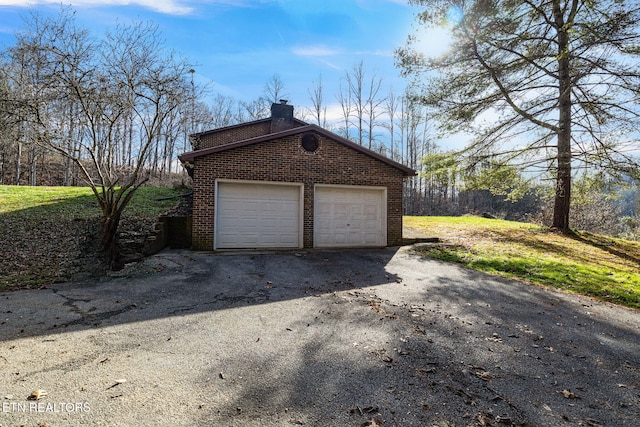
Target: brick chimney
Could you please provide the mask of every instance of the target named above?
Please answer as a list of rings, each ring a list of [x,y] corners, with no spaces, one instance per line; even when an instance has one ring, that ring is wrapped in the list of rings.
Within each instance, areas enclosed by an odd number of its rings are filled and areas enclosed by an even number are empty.
[[[293,128],[294,126],[293,106],[287,104],[288,100],[281,99],[279,104],[274,102],[271,107],[271,133],[287,130]]]

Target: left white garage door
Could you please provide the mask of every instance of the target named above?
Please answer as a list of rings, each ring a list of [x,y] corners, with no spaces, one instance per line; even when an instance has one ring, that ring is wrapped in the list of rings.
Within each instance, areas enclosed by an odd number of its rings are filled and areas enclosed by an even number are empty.
[[[215,249],[236,248],[295,248],[300,247],[300,236],[301,214],[300,201],[301,185],[288,185],[253,183],[218,182],[217,193],[215,239]]]

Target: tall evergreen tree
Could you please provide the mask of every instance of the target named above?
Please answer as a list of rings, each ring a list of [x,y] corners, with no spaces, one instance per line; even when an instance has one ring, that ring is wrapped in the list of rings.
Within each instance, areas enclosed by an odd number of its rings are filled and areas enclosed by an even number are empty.
[[[447,23],[451,26],[452,43],[448,52],[437,58],[426,58],[417,47],[417,37],[411,35],[406,46],[397,51],[398,63],[405,74],[415,76],[423,102],[432,107],[445,131],[472,130],[476,137],[464,153],[477,159],[488,153],[494,160],[499,153],[511,160],[517,157],[523,158],[522,166],[541,166],[554,174],[556,182],[553,227],[568,233],[572,173],[577,166],[637,174],[638,162],[632,150],[637,146],[640,107],[637,101],[640,94],[639,41],[640,3],[630,0],[410,0],[423,11],[416,16],[422,26],[431,27]]]

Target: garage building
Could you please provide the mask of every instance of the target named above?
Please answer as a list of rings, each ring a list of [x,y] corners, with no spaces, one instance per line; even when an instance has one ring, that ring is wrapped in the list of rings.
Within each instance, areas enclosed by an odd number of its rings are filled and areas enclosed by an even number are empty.
[[[196,150],[182,155],[180,159],[193,178],[193,210],[192,243],[195,250],[241,249],[248,248],[285,248],[380,247],[398,245],[402,240],[402,204],[403,178],[416,174],[413,170],[315,125],[310,125],[293,117],[293,107],[283,101],[272,105],[270,118],[191,135]]]

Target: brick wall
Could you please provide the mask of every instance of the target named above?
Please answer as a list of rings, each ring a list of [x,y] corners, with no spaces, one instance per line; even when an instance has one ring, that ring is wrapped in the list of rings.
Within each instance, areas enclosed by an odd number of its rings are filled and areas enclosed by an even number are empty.
[[[209,133],[200,134],[200,139],[197,148],[199,150],[213,147],[229,143],[243,140],[265,135],[272,133],[272,119],[267,119],[259,121],[233,126],[216,130]],[[283,130],[287,128],[303,126],[297,122],[293,122],[290,126],[278,130]]]
[[[400,244],[402,240],[402,187],[403,175],[401,171],[373,158],[319,135],[320,147],[313,153],[305,151],[301,146],[301,134],[259,143],[195,158],[193,183],[194,196],[193,205],[193,248],[199,250],[213,250],[214,222],[215,179],[233,179],[304,183],[304,247],[313,247],[313,208],[315,184],[331,184],[377,186],[387,187],[387,243],[391,246]]]

